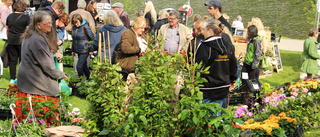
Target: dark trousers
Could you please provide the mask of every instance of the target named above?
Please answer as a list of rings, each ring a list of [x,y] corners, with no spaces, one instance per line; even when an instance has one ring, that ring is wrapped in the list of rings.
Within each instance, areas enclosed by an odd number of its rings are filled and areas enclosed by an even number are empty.
[[[87,59],[89,54],[78,54],[78,59],[77,66],[78,76],[83,76],[83,74],[85,75],[88,80],[90,76],[90,72],[89,69],[87,65]]]
[[[18,58],[20,63],[21,59],[21,45],[16,45],[8,44],[6,48],[7,54],[8,52],[9,61],[10,77],[10,79],[16,79],[16,67],[18,62]]]
[[[257,68],[252,69],[252,65],[248,65],[244,63],[243,67],[241,72],[247,72],[249,77],[249,79],[255,79],[256,77],[256,70]]]

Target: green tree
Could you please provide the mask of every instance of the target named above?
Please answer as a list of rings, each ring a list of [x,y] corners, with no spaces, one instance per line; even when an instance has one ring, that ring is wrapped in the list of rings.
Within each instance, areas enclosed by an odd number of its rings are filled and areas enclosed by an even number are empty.
[[[302,9],[304,13],[308,20],[308,23],[313,24],[315,23],[315,18],[317,10],[317,0],[290,0],[290,4],[292,8],[301,7],[303,7],[303,9]]]

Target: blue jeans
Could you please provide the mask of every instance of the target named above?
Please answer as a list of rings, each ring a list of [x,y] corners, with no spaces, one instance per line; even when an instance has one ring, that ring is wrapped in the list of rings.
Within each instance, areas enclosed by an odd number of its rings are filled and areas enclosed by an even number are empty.
[[[204,98],[202,101],[202,103],[218,103],[219,105],[219,107],[227,108],[227,104],[225,104],[226,100],[228,100],[228,96],[227,98],[224,98],[220,100],[218,100],[210,98]],[[212,113],[211,116],[216,116],[214,115],[219,116],[222,114],[219,112],[217,112],[217,114]]]
[[[202,103],[218,103],[219,105],[219,107],[227,108],[228,106],[228,97],[224,98],[219,100],[210,98],[204,98],[202,101]]]
[[[89,54],[78,54],[78,59],[77,66],[78,76],[83,76],[84,73],[86,77],[88,79],[89,79],[90,73],[89,69],[87,65],[87,59]]]

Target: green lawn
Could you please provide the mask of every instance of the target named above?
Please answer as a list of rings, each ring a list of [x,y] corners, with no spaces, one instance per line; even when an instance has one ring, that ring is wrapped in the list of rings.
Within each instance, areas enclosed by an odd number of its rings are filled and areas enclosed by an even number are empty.
[[[299,80],[300,70],[301,56],[301,52],[291,51],[286,51],[280,50],[282,62],[283,67],[283,71],[278,72],[280,73],[274,72],[271,76],[261,79],[260,80],[261,83],[269,83],[271,86],[272,87],[278,86],[286,82],[292,82],[297,81]]]

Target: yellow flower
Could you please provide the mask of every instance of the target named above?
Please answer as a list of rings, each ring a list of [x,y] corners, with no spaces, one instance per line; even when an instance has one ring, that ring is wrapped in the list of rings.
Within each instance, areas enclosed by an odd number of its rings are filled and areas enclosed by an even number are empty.
[[[271,131],[270,133],[269,131],[268,135],[272,135]]]
[[[297,120],[295,119],[293,119],[293,123],[296,124],[297,122]]]
[[[250,129],[254,130],[255,128],[256,130],[256,125],[252,124],[251,126],[250,124]]]
[[[289,123],[293,122],[293,119],[292,118],[288,118],[287,120]]]
[[[312,87],[314,88],[312,89],[317,89],[317,85],[314,84]]]
[[[285,117],[287,115],[283,112],[282,112],[277,116],[281,117]]]
[[[253,122],[255,120],[251,118],[252,119],[250,119],[247,121],[249,124]]]
[[[272,132],[272,128],[267,128],[266,131],[267,133],[271,133]]]
[[[274,127],[277,129],[279,129],[279,124],[275,124]]]

